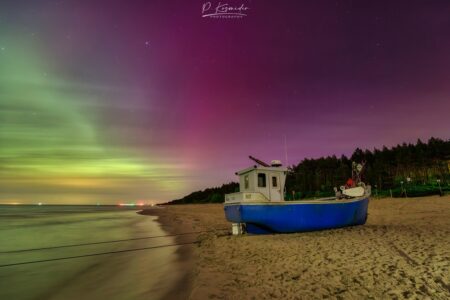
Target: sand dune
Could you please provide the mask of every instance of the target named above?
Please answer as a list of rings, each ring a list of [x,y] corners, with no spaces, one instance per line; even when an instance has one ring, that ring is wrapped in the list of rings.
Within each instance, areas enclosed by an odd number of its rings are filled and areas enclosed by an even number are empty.
[[[272,298],[295,299],[316,299],[320,298],[341,299],[450,299],[450,196],[409,199],[371,199],[367,225],[348,228],[306,233],[251,236],[231,236],[222,231],[199,234],[200,245],[194,247],[195,268],[191,276],[192,286],[190,299],[267,299]],[[159,211],[166,228],[173,231],[206,230],[213,228],[230,228],[224,217],[222,205],[186,205],[168,207]]]

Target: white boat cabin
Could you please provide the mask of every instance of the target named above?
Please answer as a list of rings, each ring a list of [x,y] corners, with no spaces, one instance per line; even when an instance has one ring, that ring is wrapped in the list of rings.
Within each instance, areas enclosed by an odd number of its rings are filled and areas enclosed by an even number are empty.
[[[239,176],[239,184],[240,192],[225,195],[225,202],[259,202],[264,201],[277,202],[284,201],[284,191],[287,169],[286,167],[283,167],[279,161],[272,161],[271,165],[263,164],[265,165],[255,165],[235,173]]]

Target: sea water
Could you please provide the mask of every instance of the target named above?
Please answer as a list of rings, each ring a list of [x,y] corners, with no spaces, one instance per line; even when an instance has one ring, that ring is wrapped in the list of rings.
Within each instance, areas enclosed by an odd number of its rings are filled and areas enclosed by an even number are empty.
[[[10,206],[0,205],[0,299],[161,299],[179,278],[176,269],[176,247],[164,247],[142,250],[133,250],[165,245],[175,244],[173,237],[164,237],[145,239],[136,238],[168,235],[160,227],[155,217],[139,215],[133,210],[110,206]],[[17,252],[18,250],[54,247],[72,245],[74,246]],[[78,246],[73,245],[124,240],[120,242],[106,243]],[[57,260],[53,259],[85,255],[84,257]],[[27,264],[4,266],[23,262]],[[116,251],[131,250],[122,253]],[[102,254],[107,252],[117,253]]]

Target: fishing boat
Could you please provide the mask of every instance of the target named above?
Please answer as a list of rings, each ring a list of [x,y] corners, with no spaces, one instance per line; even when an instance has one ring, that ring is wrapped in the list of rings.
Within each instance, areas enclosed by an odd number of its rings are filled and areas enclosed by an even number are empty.
[[[240,192],[225,195],[224,209],[227,220],[232,223],[232,234],[241,234],[245,232],[253,234],[284,233],[300,232],[320,230],[365,224],[367,217],[367,212],[370,193],[370,186],[365,186],[360,180],[360,176],[363,166],[359,164],[353,164],[356,177],[349,186],[343,186],[339,189],[335,188],[335,197],[310,200],[284,201],[284,188],[288,169],[282,166],[280,161],[272,161],[270,165],[260,160],[250,156],[256,164],[238,172]]]

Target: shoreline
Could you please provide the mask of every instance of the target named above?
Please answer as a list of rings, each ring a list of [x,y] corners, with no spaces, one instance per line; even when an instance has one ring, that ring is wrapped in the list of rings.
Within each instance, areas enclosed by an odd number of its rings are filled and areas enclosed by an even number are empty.
[[[192,245],[182,245],[177,247],[176,253],[177,257],[176,264],[182,275],[174,284],[171,290],[166,293],[161,299],[189,299],[192,289],[192,268],[194,264],[192,252]],[[160,208],[147,208],[136,213],[146,216],[157,216],[156,220],[163,231],[164,231],[171,235],[183,232],[181,225],[172,221],[170,215],[165,212],[164,208],[158,207]],[[186,243],[193,239],[188,236],[179,235],[175,237],[176,244]]]
[[[155,220],[160,224],[161,229],[171,234],[176,234],[193,232],[192,234],[178,235],[175,237],[176,243],[183,243],[197,241],[198,244],[185,245],[179,246],[176,252],[178,256],[177,264],[183,274],[175,285],[173,290],[166,294],[162,299],[206,299],[207,295],[198,290],[204,280],[203,277],[204,273],[201,267],[202,263],[203,253],[213,241],[219,237],[225,236],[229,236],[231,227],[225,219],[222,204],[186,204],[182,205],[170,205],[144,209],[138,212],[139,214],[159,217]],[[219,214],[222,218],[215,218]],[[209,212],[213,212],[212,216]]]

